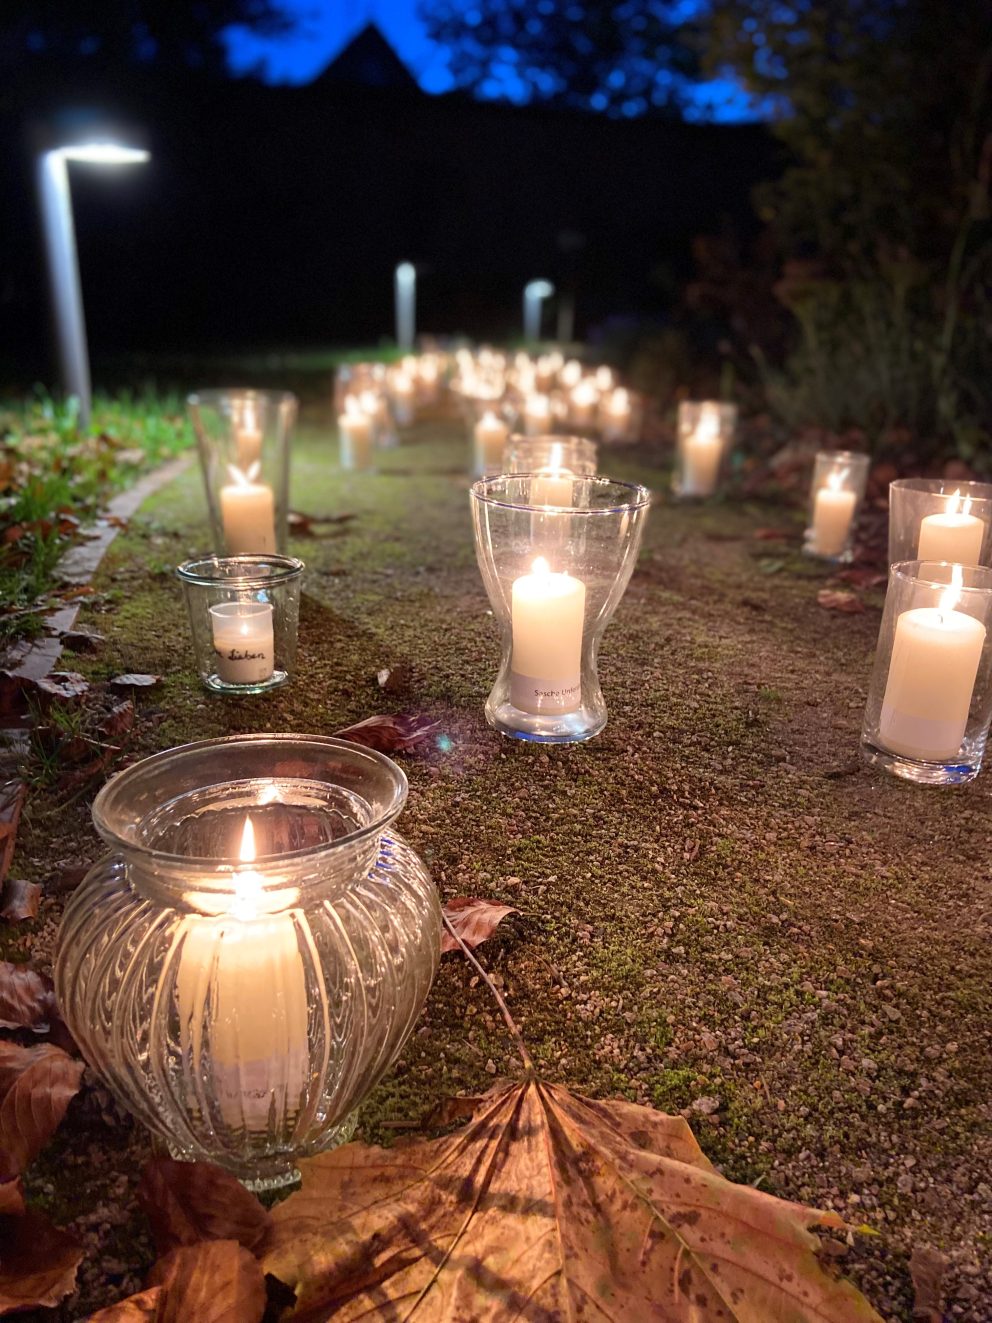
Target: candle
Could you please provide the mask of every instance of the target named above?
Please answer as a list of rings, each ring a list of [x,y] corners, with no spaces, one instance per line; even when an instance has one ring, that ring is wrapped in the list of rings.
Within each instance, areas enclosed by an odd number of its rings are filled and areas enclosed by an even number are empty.
[[[572,487],[573,472],[561,465],[562,447],[560,443],[556,442],[551,445],[548,466],[537,474],[532,481],[530,495],[530,503],[535,506],[551,506],[568,507],[572,504],[573,485]]]
[[[603,414],[603,430],[605,439],[620,441],[625,440],[631,419],[631,405],[628,390],[618,387],[604,401],[602,406]]]
[[[297,1110],[309,1079],[308,1018],[306,979],[293,920],[288,914],[267,914],[264,907],[278,896],[266,897],[261,875],[249,868],[233,874],[234,897],[230,912],[216,917],[190,917],[184,925],[177,982],[181,1048],[200,1069],[210,1069],[213,1087],[205,1091],[218,1099],[223,1120],[229,1126],[264,1132],[273,1104],[276,1115]],[[252,863],[256,857],[252,821],[246,816],[239,855],[242,863]],[[195,897],[205,907],[218,902],[215,895]]]
[[[715,491],[722,452],[722,439],[720,433],[720,416],[718,407],[710,402],[703,402],[697,424],[694,430],[685,437],[683,449],[682,488],[685,494],[696,496],[709,496]]]
[[[584,379],[572,390],[570,398],[570,412],[573,423],[579,427],[589,426],[592,422],[599,395],[596,385],[589,379]]]
[[[986,530],[986,521],[970,514],[971,499],[966,499],[962,510],[960,489],[948,498],[945,512],[924,517],[921,522],[917,558],[924,561],[944,561],[973,566],[980,566],[982,547]]]
[[[491,411],[487,410],[475,425],[474,430],[475,456],[475,472],[481,474],[498,474],[503,468],[503,449],[509,435],[509,427]]]
[[[975,683],[986,636],[986,627],[968,614],[953,609],[959,603],[962,574],[960,565],[953,565],[951,586],[941,597],[939,606],[911,609],[898,616],[879,726],[880,741],[892,752],[919,760],[939,762],[957,758],[964,738]]]
[[[246,472],[252,465],[261,460],[262,434],[257,425],[255,407],[253,400],[247,400],[240,422],[235,424],[234,432],[239,468]]]
[[[391,391],[396,422],[401,426],[409,426],[413,420],[414,382],[405,371],[401,370],[394,373],[391,380]]]
[[[345,411],[338,419],[340,442],[340,456],[342,468],[353,470],[365,470],[372,467],[374,434],[374,418],[350,395],[345,401]]]
[[[551,423],[551,401],[546,395],[532,395],[527,398],[524,411],[525,433],[529,436],[535,436],[543,434],[549,431]]]
[[[563,364],[560,370],[559,377],[562,386],[566,388],[571,388],[577,385],[580,381],[582,377],[582,365],[578,360],[572,359]]]
[[[274,669],[273,604],[264,602],[225,602],[210,607],[211,625],[218,677],[222,681],[233,684],[258,684],[271,679]]]
[[[598,390],[602,392],[607,392],[613,387],[613,372],[609,367],[601,366],[596,370],[595,377],[595,384]]]
[[[814,502],[812,536],[809,548],[814,554],[826,557],[838,556],[845,550],[857,500],[857,492],[842,488],[848,476],[847,470],[830,472],[826,483],[817,490]]]
[[[512,627],[511,702],[517,709],[534,714],[568,713],[581,707],[581,656],[586,588],[582,581],[565,573],[552,573],[546,560],[539,556],[533,563],[532,572],[513,581],[511,596]]]
[[[221,518],[228,554],[235,555],[252,553],[271,554],[277,550],[275,527],[274,494],[269,484],[256,481],[260,465],[256,461],[246,472],[231,464],[229,472],[233,482],[220,488]]]

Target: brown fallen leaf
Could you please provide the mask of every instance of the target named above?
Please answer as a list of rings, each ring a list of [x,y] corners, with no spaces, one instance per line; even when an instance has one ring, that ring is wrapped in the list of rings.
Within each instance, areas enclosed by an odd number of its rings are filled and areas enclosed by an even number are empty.
[[[89,1316],[84,1323],[158,1323],[164,1292],[162,1287],[154,1287],[124,1299]]]
[[[426,1113],[419,1124],[419,1129],[430,1130],[445,1128],[457,1122],[463,1122],[473,1116],[483,1102],[483,1097],[476,1095],[454,1095],[443,1099],[440,1103]]]
[[[837,571],[835,577],[839,580],[853,585],[860,588],[869,589],[887,583],[888,574],[865,566],[854,566]]]
[[[817,594],[818,605],[824,609],[834,611],[853,614],[863,612],[865,608],[860,598],[854,593],[842,590],[822,589]]]
[[[11,1180],[0,1182],[0,1218],[6,1216],[19,1215],[23,1213],[25,1208],[22,1183],[19,1177]]]
[[[70,672],[53,672],[48,676],[34,682],[33,687],[36,693],[46,699],[64,702],[70,702],[82,698],[89,690],[90,684],[80,673]]]
[[[499,923],[509,915],[520,912],[517,908],[479,898],[457,897],[445,903],[442,913],[468,948],[473,949],[491,937]],[[442,935],[441,952],[460,950],[458,942],[446,928]]]
[[[22,1173],[41,1150],[58,1127],[71,1100],[78,1091],[84,1068],[84,1062],[72,1060],[61,1048],[48,1044],[26,1047],[0,1040],[0,1180],[5,1180]]]
[[[756,540],[763,541],[785,541],[790,539],[793,535],[787,530],[772,528],[759,528],[755,530],[753,535]]]
[[[913,1317],[914,1323],[942,1323],[944,1317],[943,1308],[943,1280],[949,1260],[942,1253],[931,1247],[914,1247],[909,1262],[909,1269],[914,1289],[914,1300]]]
[[[138,1201],[150,1224],[157,1250],[161,1255],[179,1246],[191,1245],[208,1240],[234,1240],[249,1250],[254,1250],[266,1235],[271,1221],[269,1212],[234,1176],[215,1165],[204,1162],[191,1163],[155,1158],[146,1163],[138,1189]]]
[[[624,1101],[595,1102],[532,1078],[491,1092],[467,1127],[437,1141],[415,1140],[384,1150],[354,1143],[302,1163],[303,1187],[273,1211],[274,1229],[261,1266],[296,1291],[293,1323],[314,1323],[409,1317],[415,1308],[433,1323],[587,1320],[754,1323],[787,1318],[793,1323],[880,1323],[880,1316],[851,1284],[827,1274],[818,1262],[815,1224],[847,1230],[838,1214],[786,1202],[721,1177],[707,1161],[685,1121]]]
[[[133,689],[145,689],[154,687],[162,683],[163,677],[159,675],[138,673],[126,673],[112,678],[109,683],[112,688],[120,690]]]
[[[336,732],[338,737],[356,742],[385,753],[397,753],[410,751],[430,737],[440,724],[422,715],[401,713],[397,714],[373,716]]]
[[[42,1214],[29,1209],[18,1215],[0,1219],[0,1314],[56,1305],[74,1289],[77,1269],[84,1252],[82,1246],[69,1234],[53,1226]]]
[[[26,796],[26,785],[18,780],[10,780],[0,784],[0,884],[7,875],[12,860],[20,818]]]
[[[315,531],[318,527],[340,528],[358,517],[353,513],[347,513],[331,516],[318,516],[291,510],[288,514],[288,523],[291,534],[306,537],[318,537],[322,535]]]
[[[95,631],[83,629],[74,629],[61,634],[60,641],[63,647],[75,653],[95,653],[105,641],[105,636]]]
[[[20,922],[37,917],[42,891],[41,885],[23,880],[7,877],[0,889],[0,917],[9,922]]]
[[[148,1286],[163,1286],[165,1294],[155,1323],[242,1323],[260,1323],[265,1310],[266,1294],[263,1274],[255,1258],[234,1240],[214,1240],[175,1249],[154,1265],[148,1276]]]
[[[2,961],[0,965],[0,1029],[27,1029],[36,1033],[46,1033],[54,1013],[54,988],[51,978],[28,966]]]
[[[413,676],[413,669],[409,662],[402,661],[394,666],[381,669],[377,672],[377,682],[380,689],[387,694],[397,694],[407,692],[410,688]]]

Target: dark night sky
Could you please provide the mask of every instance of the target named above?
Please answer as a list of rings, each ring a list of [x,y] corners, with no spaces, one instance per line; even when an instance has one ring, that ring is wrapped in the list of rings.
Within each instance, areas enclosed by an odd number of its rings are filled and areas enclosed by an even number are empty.
[[[305,83],[317,75],[369,20],[376,22],[427,92],[442,93],[453,87],[444,49],[430,40],[417,14],[418,0],[280,0],[284,9],[298,20],[295,31],[273,39],[260,38],[244,30],[233,29],[226,35],[230,62],[233,72],[246,73],[260,64],[267,82]],[[757,118],[746,98],[731,80],[721,80],[700,85],[695,97],[698,109],[696,116],[728,121]],[[509,65],[503,79],[485,84],[478,94],[488,99],[521,100],[522,86]],[[672,15],[690,15],[698,9],[700,0],[673,0]]]

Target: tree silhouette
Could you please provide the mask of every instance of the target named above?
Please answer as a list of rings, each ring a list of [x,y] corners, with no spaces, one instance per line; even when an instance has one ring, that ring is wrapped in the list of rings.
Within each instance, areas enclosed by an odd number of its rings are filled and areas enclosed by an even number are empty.
[[[419,11],[430,36],[449,52],[450,67],[457,86],[479,96],[508,96],[514,100],[542,102],[617,115],[635,116],[647,113],[678,114],[682,106],[685,82],[698,71],[688,26],[671,22],[669,3],[653,0],[423,0]]]

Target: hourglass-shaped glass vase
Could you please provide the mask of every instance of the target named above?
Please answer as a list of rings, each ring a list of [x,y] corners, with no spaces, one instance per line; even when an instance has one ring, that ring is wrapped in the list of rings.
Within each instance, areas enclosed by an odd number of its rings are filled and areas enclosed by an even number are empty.
[[[423,863],[391,826],[408,793],[405,773],[383,754],[331,737],[266,734],[209,740],[154,755],[113,776],[93,802],[93,822],[112,851],[92,868],[65,908],[54,971],[60,1008],[86,1060],[122,1104],[162,1139],[177,1159],[215,1161],[257,1189],[293,1181],[297,1162],[351,1137],[356,1107],[394,1061],[419,1016],[439,960],[441,921],[436,889]]]
[[[497,678],[486,704],[487,721],[506,735],[529,740],[563,743],[587,740],[602,731],[608,716],[597,673],[597,653],[602,635],[627,585],[635,563],[651,496],[646,488],[595,477],[528,475],[505,475],[476,482],[471,491],[476,551],[485,586],[502,631],[502,658]]]
[[[297,399],[289,392],[230,390],[200,390],[188,396],[187,405],[197,439],[215,550],[219,556],[286,553],[288,536],[290,434],[297,414]]]

